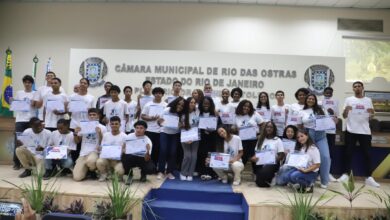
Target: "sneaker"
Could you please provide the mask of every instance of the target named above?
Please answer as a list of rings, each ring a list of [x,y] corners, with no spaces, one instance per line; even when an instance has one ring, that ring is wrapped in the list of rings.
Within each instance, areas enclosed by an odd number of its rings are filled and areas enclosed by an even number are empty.
[[[338,182],[344,182],[348,181],[349,177],[347,174],[343,174],[340,178],[337,179]]]
[[[337,182],[337,179],[333,177],[335,176],[331,175],[333,174],[329,174],[329,178],[330,182]]]
[[[126,179],[125,180],[125,185],[131,185],[132,184],[133,176],[134,175],[128,175]]]
[[[205,181],[210,180],[213,178],[209,175],[201,175],[201,180]]]
[[[181,174],[180,175],[180,180],[183,181],[187,180],[187,177]]]
[[[240,185],[240,181],[239,180],[235,180],[234,182],[233,180],[233,185],[236,186]]]
[[[164,178],[164,174],[160,172],[159,172],[157,176],[157,179],[160,180]]]
[[[19,164],[14,164],[13,166],[13,170],[19,170],[21,167],[21,165]]]
[[[51,178],[53,171],[54,170],[46,170],[43,176],[43,180],[49,180]]]
[[[97,174],[95,171],[88,171],[87,173],[87,177],[88,179],[97,180],[98,179]]]
[[[221,179],[222,183],[226,184],[227,182],[228,184],[228,176],[226,175]]]
[[[275,186],[276,184],[276,177],[274,177],[271,181],[270,186]]]
[[[100,174],[100,176],[98,180],[99,182],[103,182],[106,181],[107,177],[107,174]]]
[[[168,179],[173,180],[175,179],[175,177],[172,173],[168,173],[167,176]]]
[[[193,181],[193,177],[191,176],[187,176],[187,181]]]
[[[365,184],[370,186],[379,188],[380,186],[380,184],[375,181],[373,177],[368,177],[367,179],[366,177]]]
[[[19,175],[19,178],[24,178],[30,176],[31,176],[31,170],[30,169],[26,169],[24,172]]]
[[[193,172],[193,176],[195,177],[200,175],[199,174],[198,172]]]
[[[141,175],[140,182],[146,182],[147,180],[147,179],[146,175]]]
[[[313,184],[312,186],[306,187],[304,191],[304,193],[313,193],[313,187],[314,189]]]
[[[327,185],[321,184],[320,183],[320,188],[325,189],[329,188],[328,187]]]
[[[299,191],[300,187],[301,188],[300,184],[296,183],[295,184],[291,184],[291,187],[297,191]]]

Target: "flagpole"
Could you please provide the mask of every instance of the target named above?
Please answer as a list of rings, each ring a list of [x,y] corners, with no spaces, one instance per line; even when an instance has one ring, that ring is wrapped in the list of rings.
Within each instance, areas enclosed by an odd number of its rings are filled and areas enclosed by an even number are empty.
[[[35,82],[36,80],[37,64],[39,60],[37,56],[36,54],[33,59],[33,76]],[[33,90],[36,91],[36,83],[34,82],[33,86]]]

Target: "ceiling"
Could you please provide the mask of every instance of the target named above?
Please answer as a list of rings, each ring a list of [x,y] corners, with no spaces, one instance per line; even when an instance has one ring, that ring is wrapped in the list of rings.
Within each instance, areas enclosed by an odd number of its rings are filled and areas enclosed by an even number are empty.
[[[362,8],[371,9],[369,8],[377,9],[381,8],[390,9],[390,0],[0,0],[0,1],[17,2],[182,2],[205,3],[220,3],[243,4],[248,4],[271,5],[287,6],[306,7],[323,7],[346,8]]]

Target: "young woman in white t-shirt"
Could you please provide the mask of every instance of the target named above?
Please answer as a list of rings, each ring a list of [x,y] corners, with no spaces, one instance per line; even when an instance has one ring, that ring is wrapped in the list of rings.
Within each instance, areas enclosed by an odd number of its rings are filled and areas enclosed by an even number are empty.
[[[269,97],[267,92],[260,92],[258,96],[258,103],[256,109],[256,110],[263,118],[265,122],[271,121],[270,120],[271,112],[270,108]]]
[[[243,94],[243,91],[238,87],[232,89],[230,95],[233,100],[229,103],[233,106],[234,110],[236,109],[238,105]]]
[[[274,123],[270,121],[265,123],[264,132],[260,136],[258,140],[256,150],[261,151],[273,151],[276,157],[273,164],[269,164],[257,165],[255,166],[256,182],[257,186],[262,187],[269,187],[276,173],[279,169],[280,164],[283,160],[285,156],[282,140],[277,136],[277,132],[276,127]],[[257,163],[259,160],[254,153],[251,159],[252,162]]]

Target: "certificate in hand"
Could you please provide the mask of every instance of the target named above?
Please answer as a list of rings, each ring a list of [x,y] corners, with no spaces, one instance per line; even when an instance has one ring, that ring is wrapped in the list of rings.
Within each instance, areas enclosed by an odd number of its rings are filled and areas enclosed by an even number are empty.
[[[295,151],[296,141],[293,141],[288,139],[284,139],[282,140],[283,144],[283,145],[285,152],[290,153],[294,152]]]
[[[62,145],[58,146],[47,146],[45,149],[45,159],[67,159],[67,148],[69,147]]]
[[[143,138],[139,138],[141,139],[136,139],[126,140],[126,145],[125,154],[130,154],[139,156],[143,156],[146,154],[147,148],[147,143],[145,139]]]
[[[288,157],[288,160],[286,164],[289,166],[299,168],[303,168],[307,167],[309,159],[309,156],[307,154],[297,153],[290,153]]]
[[[149,112],[149,114],[147,115],[152,116],[158,116],[156,115],[161,116],[163,114],[164,108],[163,106],[159,105],[150,105]]]
[[[256,157],[258,158],[258,162],[257,160],[256,165],[274,164],[275,164],[276,160],[276,155],[275,151],[270,150],[267,150],[263,151],[257,151],[256,153]]]
[[[229,112],[221,112],[220,115],[221,120],[223,124],[235,124],[235,115],[236,117],[235,113]]]
[[[287,125],[295,125],[302,124],[302,119],[300,115],[296,114],[289,114],[287,118]]]
[[[46,106],[46,110],[48,111],[52,111],[56,110],[60,112],[64,112],[65,110],[64,103],[60,100],[47,100]]]
[[[199,120],[199,129],[214,130],[216,130],[217,126],[217,117],[200,117]]]
[[[212,152],[210,158],[210,167],[218,169],[223,169],[228,170],[229,168],[229,166],[230,154],[220,153]]]
[[[265,122],[267,122],[271,120],[271,111],[269,110],[258,108],[255,110],[261,115]]]
[[[142,109],[144,105],[149,102],[153,100],[153,97],[149,96],[143,96],[145,97],[141,97],[140,100],[140,105]]]
[[[80,125],[81,131],[80,129],[80,134],[92,134],[96,132],[95,130],[98,125],[99,122],[97,121],[80,121]]]
[[[315,130],[318,131],[334,130],[336,129],[336,125],[331,116],[319,115],[317,116],[316,117],[315,126]]]
[[[257,139],[256,132],[256,126],[250,126],[246,127],[241,127],[239,131],[239,136],[241,139],[242,140],[253,140]]]
[[[200,140],[199,134],[198,127],[194,127],[188,130],[183,129],[181,130],[181,134],[180,139],[181,137],[181,143],[189,142],[190,141],[196,141]]]
[[[72,112],[87,112],[88,110],[87,104],[82,100],[71,100],[69,103],[69,111]]]
[[[176,129],[178,129],[179,125],[179,117],[174,115],[165,114],[164,116],[163,114],[163,118],[164,120],[162,124],[163,126],[164,127]]]
[[[122,151],[122,146],[112,145],[103,145],[100,154],[100,158],[116,160],[120,160]]]
[[[30,110],[30,102],[25,100],[13,100],[10,107],[10,110],[18,112],[29,112]]]

